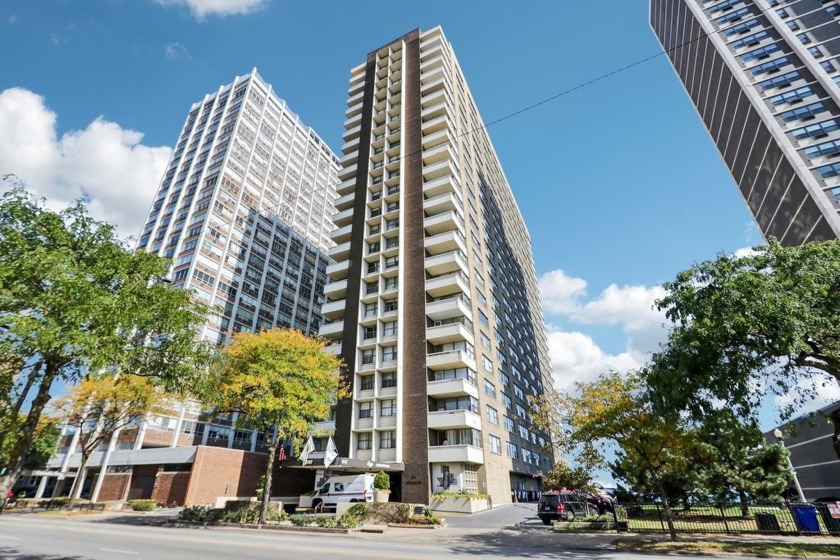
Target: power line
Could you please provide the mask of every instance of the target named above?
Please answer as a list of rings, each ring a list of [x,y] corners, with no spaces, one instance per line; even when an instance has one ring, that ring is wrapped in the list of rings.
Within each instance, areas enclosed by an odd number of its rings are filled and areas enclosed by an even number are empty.
[[[605,73],[587,81],[581,83],[515,111],[487,123],[453,136],[452,140],[464,137],[485,130],[489,127],[518,116],[560,98],[605,80],[675,51],[716,34],[723,32],[726,29],[719,29],[711,32],[702,34],[697,37],[628,64]],[[408,157],[452,143],[450,139],[446,139],[425,149],[422,148],[413,152],[401,154],[399,159],[401,163]],[[337,185],[325,185],[325,186],[312,189],[304,193],[299,194],[298,197],[304,197]],[[251,213],[271,212],[280,207],[282,202],[272,207],[253,211]],[[766,14],[768,10],[759,9],[755,17]],[[787,6],[798,3],[802,0],[796,0],[786,5]],[[776,8],[771,6],[770,10]]]

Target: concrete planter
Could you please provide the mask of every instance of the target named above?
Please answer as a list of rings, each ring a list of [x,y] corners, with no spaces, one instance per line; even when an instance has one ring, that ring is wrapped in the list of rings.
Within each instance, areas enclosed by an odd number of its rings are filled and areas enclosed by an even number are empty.
[[[374,490],[374,503],[385,503],[389,502],[389,498],[390,492],[386,491],[378,490]]]
[[[483,498],[453,497],[440,497],[432,496],[430,508],[434,512],[468,513],[469,514],[487,510],[488,506],[487,499]]]
[[[597,532],[611,530],[615,530],[617,525],[612,521],[571,521],[573,522],[556,521],[553,525],[555,532]]]

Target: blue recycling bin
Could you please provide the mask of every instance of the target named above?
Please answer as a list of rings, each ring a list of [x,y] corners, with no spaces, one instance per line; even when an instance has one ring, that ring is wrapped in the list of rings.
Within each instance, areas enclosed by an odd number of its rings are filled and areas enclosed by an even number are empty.
[[[821,533],[817,515],[817,508],[810,504],[790,504],[790,510],[799,533],[805,535],[818,535]]]

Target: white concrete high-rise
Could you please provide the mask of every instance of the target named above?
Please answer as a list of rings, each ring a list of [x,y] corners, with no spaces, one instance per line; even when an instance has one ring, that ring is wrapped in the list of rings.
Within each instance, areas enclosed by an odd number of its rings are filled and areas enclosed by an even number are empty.
[[[527,397],[539,395],[552,381],[529,234],[450,44],[439,27],[426,31],[414,31],[369,53],[365,63],[351,70],[347,116],[336,207],[333,256],[337,262],[329,266],[321,335],[336,341],[332,349],[344,357],[353,397],[338,403],[335,416],[336,440],[343,467],[390,470],[397,495],[405,502],[428,503],[432,493],[447,490],[489,494],[495,504],[510,502],[513,491],[537,491],[535,475],[549,471],[554,459],[544,446],[547,436],[532,427]]]
[[[169,167],[162,180],[137,248],[173,258],[172,283],[194,290],[198,298],[224,310],[213,317],[202,333],[207,340],[222,341],[228,332],[287,325],[309,333],[318,331],[329,248],[334,244],[330,238],[339,160],[311,128],[304,125],[254,69],[191,106]]]

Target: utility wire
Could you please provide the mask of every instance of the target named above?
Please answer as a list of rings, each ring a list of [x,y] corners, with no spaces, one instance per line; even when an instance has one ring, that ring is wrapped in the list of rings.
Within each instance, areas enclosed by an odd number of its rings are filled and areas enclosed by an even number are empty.
[[[560,98],[610,78],[701,40],[722,32],[730,27],[727,27],[703,34],[679,44],[600,75],[590,80],[581,83],[515,111],[487,123],[453,136],[452,140],[475,134],[492,126],[518,116]],[[399,159],[401,163],[408,157],[449,144],[451,140],[447,139],[426,148],[422,148],[413,152],[401,154]],[[315,188],[300,194],[295,198],[306,197],[315,193],[338,185],[334,184]],[[252,213],[272,212],[284,204],[282,202],[272,207],[252,211]],[[755,17],[766,14],[768,10],[759,10]],[[797,0],[784,5],[789,6],[800,2],[802,0]],[[783,6],[771,6],[770,9],[779,9]]]

